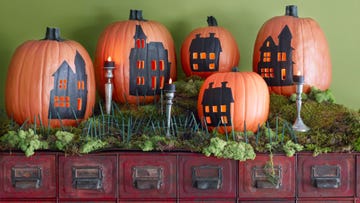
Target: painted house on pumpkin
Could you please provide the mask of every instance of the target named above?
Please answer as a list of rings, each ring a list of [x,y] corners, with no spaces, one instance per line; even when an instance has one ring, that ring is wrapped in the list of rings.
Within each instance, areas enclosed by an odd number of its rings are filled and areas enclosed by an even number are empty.
[[[258,74],[260,74],[269,86],[285,86],[293,84],[292,78],[293,74],[293,69],[292,52],[293,48],[291,47],[291,43],[292,35],[290,31],[288,26],[286,25],[282,30],[278,37],[279,44],[277,46],[271,36],[266,39],[260,49],[260,60],[258,64]]]
[[[215,38],[215,33],[208,33],[211,35],[208,37],[200,37],[200,34],[197,34],[195,39],[192,40],[189,50],[190,54],[190,64],[192,71],[197,72],[207,72],[218,71],[219,67],[219,60],[220,52],[222,52],[221,44],[219,38]]]
[[[209,83],[209,87],[205,90],[202,101],[204,116],[207,126],[213,126],[224,125],[231,126],[231,117],[230,106],[234,101],[232,93],[231,88],[227,87],[226,88],[227,82],[222,82],[220,87],[213,87],[213,82]]]
[[[143,31],[142,27],[139,25],[137,25],[135,30],[134,41],[135,46],[131,50],[129,58],[130,64],[130,76],[129,80],[130,86],[130,95],[142,96],[149,95],[160,94],[160,90],[164,88],[165,81],[169,80],[170,74],[170,64],[171,64],[168,60],[168,52],[163,46],[162,42],[151,42],[147,43],[147,37]]]
[[[52,76],[54,77],[54,88],[50,92],[50,102],[49,109],[48,118],[53,119],[72,119],[83,118],[85,113],[87,101],[87,76],[85,70],[85,64],[84,60],[80,54],[76,51],[75,60],[75,74],[68,63],[64,60],[57,70]]]

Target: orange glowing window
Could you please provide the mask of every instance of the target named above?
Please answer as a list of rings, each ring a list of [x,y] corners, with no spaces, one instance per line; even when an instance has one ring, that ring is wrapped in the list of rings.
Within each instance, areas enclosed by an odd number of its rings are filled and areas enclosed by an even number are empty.
[[[266,43],[266,47],[269,47],[270,46],[270,42],[268,40]]]
[[[82,98],[78,98],[77,101],[77,110],[81,110],[82,108]]]
[[[214,52],[210,52],[212,53],[209,53],[209,59],[211,60],[215,60],[216,56]]]
[[[212,106],[212,112],[216,113],[217,111],[218,113],[218,109],[217,106]]]
[[[207,116],[205,117],[206,121],[207,124],[211,124],[211,120],[210,116]]]
[[[286,70],[287,69],[283,68],[281,70],[281,79],[284,80],[286,79]]]
[[[227,116],[221,116],[221,120],[222,124],[228,124],[228,120]]]
[[[193,70],[198,70],[199,66],[198,68],[198,64],[193,64],[192,68],[193,66]]]
[[[143,38],[141,41],[141,48],[145,48],[145,40]]]
[[[162,71],[164,71],[165,67],[165,63],[164,60],[160,60],[159,63],[159,69]]]
[[[156,88],[156,84],[157,86],[156,82],[157,80],[156,76],[152,76],[151,85],[152,89],[155,90]]]
[[[274,72],[274,68],[269,68],[269,72],[272,73]]]
[[[209,65],[209,69],[212,70],[216,69],[215,68],[215,63],[210,63]]]
[[[263,62],[270,62],[271,60],[271,52],[264,52],[263,55]]]
[[[208,113],[210,112],[210,110],[209,106],[205,106],[205,112]]]
[[[160,76],[160,89],[163,89],[165,80],[164,76]]]
[[[137,39],[136,42],[137,48],[141,48],[141,43],[140,39]]]
[[[286,52],[278,52],[277,59],[278,57],[278,61],[286,61],[287,60],[286,57]]]
[[[67,80],[59,80],[59,89],[66,89],[67,87]]]
[[[274,78],[274,73],[270,73],[270,78]]]
[[[139,85],[141,84],[141,77],[138,76],[136,79],[136,84]]]
[[[194,59],[198,59],[198,53],[197,52],[193,52],[192,55],[193,60]]]
[[[206,59],[206,52],[201,52],[200,55],[200,59]]]
[[[156,60],[152,60],[151,63],[151,68],[154,72],[157,68],[157,65]]]
[[[220,111],[222,112],[226,112],[227,110],[227,106],[225,105],[220,105]]]
[[[144,85],[145,84],[145,80],[144,77],[141,77],[141,85]]]

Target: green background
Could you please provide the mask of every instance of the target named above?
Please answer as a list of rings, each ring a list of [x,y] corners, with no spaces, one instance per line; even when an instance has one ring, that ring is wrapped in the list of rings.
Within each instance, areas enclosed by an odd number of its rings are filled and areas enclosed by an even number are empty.
[[[292,4],[297,5],[299,10],[299,17],[311,17],[319,23],[325,34],[329,44],[333,67],[333,76],[331,88],[338,102],[354,109],[360,109],[360,68],[359,64],[360,56],[360,0],[354,0],[273,0],[144,0],[15,0],[0,0],[0,109],[4,109],[5,87],[8,66],[13,53],[19,45],[28,40],[43,38],[47,26],[60,27],[63,38],[75,40],[82,44],[93,58],[98,37],[104,28],[112,22],[128,19],[130,9],[138,9],[143,10],[144,18],[159,21],[167,27],[173,36],[177,50],[178,62],[178,73],[180,77],[184,76],[180,64],[179,52],[182,42],[190,31],[198,27],[206,26],[206,17],[212,15],[216,17],[220,26],[227,28],[236,38],[241,57],[239,66],[242,71],[251,71],[253,46],[258,30],[264,22],[274,16],[283,15],[285,10],[285,6]]]

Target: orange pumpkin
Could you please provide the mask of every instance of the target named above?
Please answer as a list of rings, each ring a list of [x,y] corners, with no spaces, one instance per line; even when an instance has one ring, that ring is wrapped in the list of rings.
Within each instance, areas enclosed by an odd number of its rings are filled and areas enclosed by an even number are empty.
[[[217,21],[213,16],[209,16],[207,21],[209,26],[195,29],[188,35],[182,44],[181,51],[181,61],[183,70],[187,76],[196,75],[205,78],[214,73],[219,72],[230,72],[232,68],[238,65],[240,58],[240,54],[235,39],[229,31],[224,28],[217,25]]]
[[[328,89],[331,83],[332,67],[328,45],[324,34],[317,22],[310,18],[299,18],[297,15],[297,6],[286,6],[286,15],[274,17],[263,24],[258,33],[254,47],[253,60],[253,70],[261,75],[267,83],[271,92],[283,95],[291,95],[297,90],[293,84],[293,75],[304,75],[304,92],[309,92],[312,85],[322,90]]]
[[[103,31],[98,41],[95,57],[95,66],[96,80],[99,93],[103,98],[105,93],[104,87],[106,82],[104,67],[104,63],[110,55],[115,64],[113,83],[114,85],[113,100],[120,103],[127,103],[134,104],[151,102],[159,95],[165,84],[171,79],[176,81],[176,58],[174,42],[171,35],[164,25],[154,21],[143,19],[141,10],[131,10],[129,20],[122,21],[111,24]]]
[[[268,118],[270,98],[268,88],[265,82],[257,73],[251,72],[228,72],[226,73],[216,73],[208,77],[204,82],[200,90],[197,104],[198,114],[204,125],[208,127],[211,131],[216,128],[220,133],[229,132],[233,129],[236,131],[244,131],[244,124],[246,125],[246,129],[254,132],[258,130],[258,125],[262,125]]]
[[[31,40],[24,43],[16,49],[9,66],[6,83],[5,98],[6,109],[8,116],[14,119],[17,123],[21,124],[25,122],[41,124],[45,126],[57,127],[62,126],[75,125],[82,120],[88,118],[92,113],[95,101],[95,80],[92,61],[88,53],[80,44],[74,41],[61,39],[59,29],[55,28],[47,28],[46,38],[42,40]]]

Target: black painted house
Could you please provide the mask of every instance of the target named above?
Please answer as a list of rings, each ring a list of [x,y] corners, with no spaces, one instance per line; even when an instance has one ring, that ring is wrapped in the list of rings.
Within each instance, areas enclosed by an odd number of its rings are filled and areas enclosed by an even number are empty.
[[[48,118],[51,119],[79,119],[83,118],[85,113],[87,101],[87,75],[85,69],[85,64],[84,60],[80,54],[76,51],[75,60],[75,71],[74,73],[67,61],[64,60],[57,70],[52,76],[54,77],[54,87],[50,93],[50,100]]]
[[[147,37],[143,31],[142,27],[137,24],[134,37],[134,46],[131,50],[129,58],[130,64],[130,76],[129,80],[130,86],[130,90],[129,94],[136,96],[142,96],[149,95],[160,94],[161,89],[163,89],[165,82],[169,80],[170,74],[170,64],[171,64],[168,60],[168,50],[166,50],[161,42],[147,42]]]
[[[231,88],[227,87],[226,88],[227,82],[222,82],[220,87],[213,87],[213,83],[209,83],[209,87],[205,90],[201,103],[202,101],[203,108],[204,118],[206,122],[207,126],[213,126],[224,125],[231,126],[231,117],[230,106],[234,101],[232,93]]]
[[[271,36],[266,39],[260,49],[260,60],[258,63],[258,74],[260,74],[269,86],[285,86],[293,84],[292,78],[293,74],[293,69],[292,52],[293,48],[291,47],[291,43],[292,35],[290,31],[288,26],[286,25],[282,30],[278,37],[279,44],[277,46]]]
[[[192,41],[189,49],[189,53],[191,70],[195,72],[213,72],[218,71],[219,67],[219,60],[220,52],[222,52],[221,44],[219,38],[215,37],[215,33],[209,33],[209,37],[200,37],[200,34],[197,34],[195,38]]]

